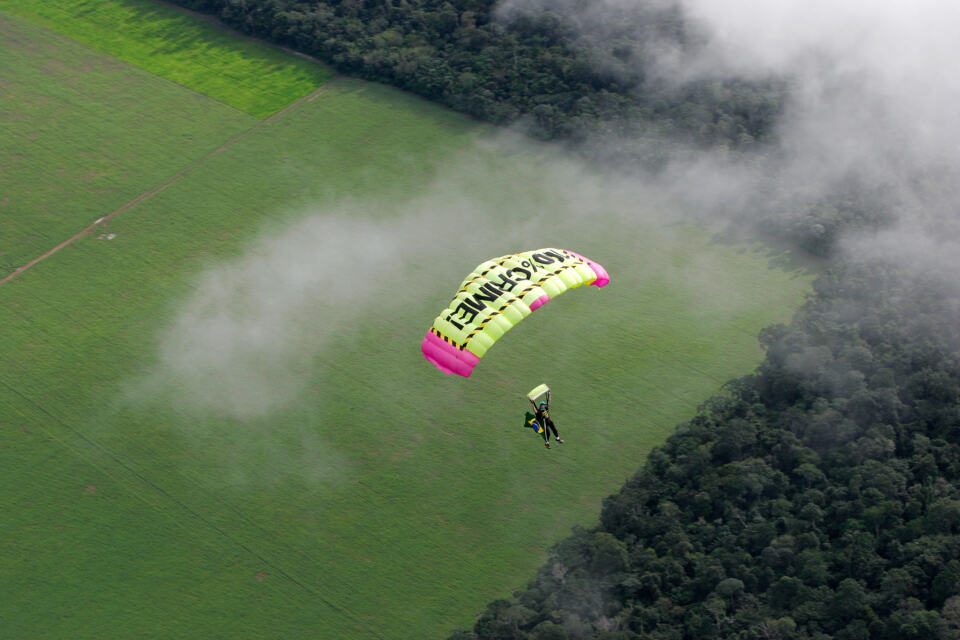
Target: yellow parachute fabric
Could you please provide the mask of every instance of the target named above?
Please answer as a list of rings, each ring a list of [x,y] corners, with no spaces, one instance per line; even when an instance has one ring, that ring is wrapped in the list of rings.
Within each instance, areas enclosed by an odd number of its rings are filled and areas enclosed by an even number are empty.
[[[503,256],[481,263],[464,280],[448,306],[437,316],[422,343],[423,355],[443,371],[468,377],[479,360],[495,342],[520,321],[551,299],[570,289],[586,284],[605,286],[610,278],[602,266],[576,253],[563,249],[547,248]]]

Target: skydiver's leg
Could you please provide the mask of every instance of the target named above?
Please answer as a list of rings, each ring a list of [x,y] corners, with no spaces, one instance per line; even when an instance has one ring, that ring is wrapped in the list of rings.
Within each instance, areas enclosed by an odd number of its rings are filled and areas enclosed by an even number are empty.
[[[549,427],[553,431],[555,439],[558,443],[565,443],[560,437],[556,427],[551,418],[547,420]]]
[[[552,430],[555,438],[559,440],[559,435],[556,427],[552,419],[548,419],[544,420],[548,430]]]

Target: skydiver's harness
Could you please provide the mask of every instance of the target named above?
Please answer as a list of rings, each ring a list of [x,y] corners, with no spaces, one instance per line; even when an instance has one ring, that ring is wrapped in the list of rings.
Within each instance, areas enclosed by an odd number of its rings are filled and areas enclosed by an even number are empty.
[[[544,404],[538,406],[536,410],[536,417],[538,421],[546,421],[550,420],[549,413],[549,405]]]
[[[560,438],[556,427],[549,415],[549,405],[544,404],[537,407],[536,414],[536,419],[543,429],[543,433],[545,440],[549,441],[549,434],[551,430],[556,438]]]

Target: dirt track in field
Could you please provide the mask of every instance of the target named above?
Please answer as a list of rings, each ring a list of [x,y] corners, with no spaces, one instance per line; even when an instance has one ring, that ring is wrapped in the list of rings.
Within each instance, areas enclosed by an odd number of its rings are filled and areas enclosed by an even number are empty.
[[[0,279],[0,286],[11,280],[30,268],[80,239],[96,231],[100,225],[105,223],[114,217],[157,194],[175,183],[191,170],[230,147],[265,124],[277,118],[300,102],[312,100],[328,86],[324,84],[308,94],[300,98],[263,120],[259,121],[247,130],[243,131],[231,138],[219,147],[209,152],[199,159],[182,168],[158,185],[149,190],[142,193],[116,209],[99,218],[75,235],[65,240],[41,255],[31,260]]]

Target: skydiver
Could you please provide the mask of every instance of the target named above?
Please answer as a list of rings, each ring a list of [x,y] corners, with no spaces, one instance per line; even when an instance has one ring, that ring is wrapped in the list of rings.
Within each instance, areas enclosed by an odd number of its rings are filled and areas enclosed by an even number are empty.
[[[539,405],[532,400],[528,398],[535,411],[536,419],[544,428],[545,445],[547,449],[551,448],[549,440],[550,431],[552,430],[557,443],[563,444],[564,440],[560,438],[556,427],[549,415],[550,391],[548,390],[546,396],[546,400],[539,403]]]

